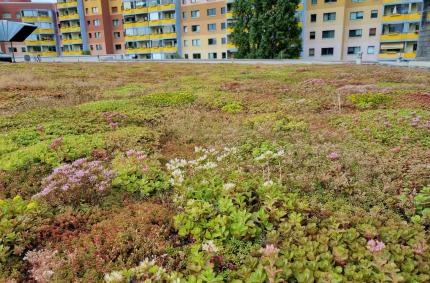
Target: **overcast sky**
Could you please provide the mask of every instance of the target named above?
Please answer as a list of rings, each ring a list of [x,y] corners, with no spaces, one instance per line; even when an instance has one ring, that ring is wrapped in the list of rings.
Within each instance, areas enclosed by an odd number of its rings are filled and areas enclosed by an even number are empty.
[[[56,0],[32,0],[32,2],[56,2]]]

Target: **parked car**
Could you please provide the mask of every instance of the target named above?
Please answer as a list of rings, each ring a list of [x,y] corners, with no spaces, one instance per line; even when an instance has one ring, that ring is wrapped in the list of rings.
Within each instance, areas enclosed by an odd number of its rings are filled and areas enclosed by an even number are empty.
[[[0,62],[12,62],[12,56],[8,54],[0,52]]]

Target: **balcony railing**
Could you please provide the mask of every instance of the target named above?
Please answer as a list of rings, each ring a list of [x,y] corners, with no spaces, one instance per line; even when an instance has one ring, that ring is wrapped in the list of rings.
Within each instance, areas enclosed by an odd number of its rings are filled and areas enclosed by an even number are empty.
[[[419,34],[417,33],[391,33],[389,34],[385,34],[380,36],[380,40],[383,41],[403,41],[414,40],[418,40],[419,36]]]
[[[143,48],[127,48],[126,51],[128,53],[153,53],[162,52],[169,53],[173,53],[177,52],[177,47],[175,46],[171,46],[173,47],[161,47]]]
[[[62,21],[68,20],[79,19],[79,14],[75,13],[77,14],[72,14],[59,16],[59,20]]]
[[[82,55],[83,53],[83,51],[81,50],[77,50],[79,51],[65,51],[64,50],[63,55],[69,56],[67,55]]]
[[[125,41],[137,41],[142,40],[159,39],[163,39],[176,38],[178,34],[174,33],[164,33],[162,34],[151,34],[141,35],[129,36],[125,36]]]
[[[62,40],[62,43],[65,44],[82,44],[82,39],[78,38],[76,39],[66,39]]]
[[[77,7],[78,3],[77,1],[71,1],[73,2],[57,3],[57,8],[60,9],[68,8],[73,7]]]
[[[25,43],[27,45],[55,45],[56,43],[56,41],[54,40],[26,40]]]
[[[419,13],[412,13],[410,14],[396,14],[385,16],[383,16],[383,22],[393,22],[410,21],[417,21],[421,20],[421,14]]]
[[[378,55],[379,59],[386,60],[396,60],[400,58],[409,59],[414,59],[416,56],[416,52],[388,52],[386,53],[381,53]]]
[[[126,23],[125,22],[124,27],[130,27],[149,26],[165,25],[170,24],[175,24],[176,20],[175,18],[171,19],[166,19],[158,20],[144,21],[132,23]]]
[[[158,11],[175,10],[176,6],[175,4],[167,4],[165,5],[160,5],[148,7],[131,9],[124,10],[123,13],[127,15],[132,14],[137,14],[146,13],[154,11]]]
[[[67,33],[76,32],[80,32],[81,29],[80,26],[73,26],[71,27],[66,27],[60,28],[61,33]]]
[[[35,30],[34,33],[39,34],[53,34],[55,33],[54,29],[46,28],[39,28]]]
[[[22,17],[21,20],[23,22],[52,22],[53,20],[53,18],[49,16],[43,16],[39,17]]]

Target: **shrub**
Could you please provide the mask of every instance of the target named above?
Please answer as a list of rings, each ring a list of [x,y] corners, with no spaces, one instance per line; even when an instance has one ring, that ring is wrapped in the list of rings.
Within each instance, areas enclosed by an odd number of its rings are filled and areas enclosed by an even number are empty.
[[[375,108],[379,106],[387,103],[391,101],[392,97],[386,94],[380,93],[368,93],[364,94],[355,94],[348,97],[351,102],[361,108]]]
[[[63,204],[70,204],[78,207],[81,203],[96,204],[100,202],[101,197],[107,194],[111,188],[113,176],[113,172],[106,167],[107,166],[100,161],[89,161],[84,158],[83,159],[79,159],[70,164],[63,165],[54,169],[53,173],[45,179],[43,190],[34,196],[36,198],[41,198],[46,199],[49,203],[54,205]]]
[[[12,277],[19,276],[19,272],[21,265],[20,258],[33,243],[36,236],[37,228],[41,221],[43,210],[36,201],[29,201],[23,200],[20,196],[16,196],[11,199],[4,199],[0,200],[0,256],[0,272],[3,274],[10,274]],[[18,272],[18,274],[11,274],[11,272]]]
[[[161,192],[169,189],[169,184],[168,177],[159,168],[155,162],[149,159],[144,152],[135,150],[128,150],[125,155],[119,155],[113,162],[114,169],[116,173],[116,176],[113,181],[114,186],[140,197],[146,197],[151,195],[156,192]]]
[[[237,113],[241,113],[243,111],[243,107],[241,103],[237,102],[231,102],[226,104],[220,109],[223,111],[223,112],[237,114]]]
[[[145,105],[157,107],[177,106],[191,104],[196,100],[196,96],[190,93],[186,92],[173,92],[171,93],[156,93],[143,96],[140,98],[139,102]]]

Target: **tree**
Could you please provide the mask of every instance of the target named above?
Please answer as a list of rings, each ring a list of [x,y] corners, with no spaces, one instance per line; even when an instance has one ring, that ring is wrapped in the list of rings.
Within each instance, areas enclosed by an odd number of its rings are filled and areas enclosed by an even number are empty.
[[[300,56],[301,46],[301,29],[298,24],[295,13],[300,0],[236,0],[233,5],[233,12],[234,16],[233,23],[232,42],[237,46],[238,50],[236,54],[236,58],[264,58],[268,59],[279,58],[296,58]]]

